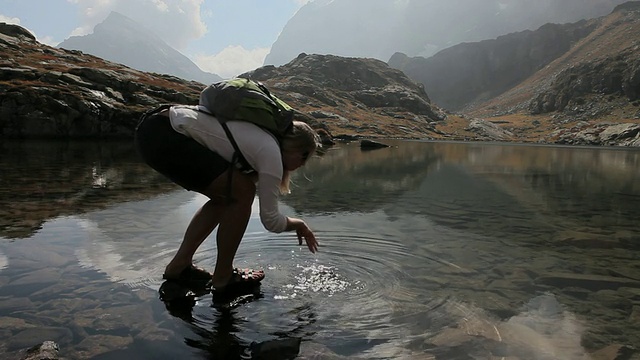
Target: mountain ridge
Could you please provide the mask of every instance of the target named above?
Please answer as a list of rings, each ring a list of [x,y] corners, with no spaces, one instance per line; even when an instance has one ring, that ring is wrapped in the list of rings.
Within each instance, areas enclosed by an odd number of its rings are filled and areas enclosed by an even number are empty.
[[[263,81],[274,93],[298,110],[297,116],[330,137],[346,139],[369,138],[398,138],[461,141],[493,141],[559,144],[621,146],[640,146],[640,101],[629,99],[640,91],[640,65],[624,66],[630,58],[624,49],[638,50],[636,31],[640,31],[640,13],[632,3],[595,22],[600,25],[571,45],[565,56],[551,62],[519,84],[486,102],[454,112],[440,106],[420,84],[401,71],[380,60],[303,53],[283,66],[264,66],[242,75]],[[141,113],[161,103],[195,104],[204,85],[175,77],[139,71],[80,52],[50,47],[39,43],[20,26],[0,25],[0,137],[32,137],[130,136]],[[581,53],[590,53],[584,66],[566,62]],[[529,106],[537,98],[544,111],[532,112]],[[568,100],[563,109],[548,107]],[[616,85],[603,89],[602,84]],[[511,104],[508,99],[522,100]],[[620,116],[625,110],[630,116]],[[625,71],[624,80],[618,75]],[[593,42],[589,49],[583,45]],[[528,87],[520,84],[535,84]]]
[[[538,1],[520,0],[501,1],[497,0],[460,0],[443,2],[439,0],[406,0],[402,1],[370,0],[365,3],[351,0],[315,1],[305,5],[287,22],[265,59],[264,64],[283,65],[295,58],[300,53],[332,54],[347,57],[371,57],[387,62],[396,51],[412,56],[429,57],[442,50],[460,43],[480,41],[515,32],[535,29],[547,23],[564,24],[605,15],[627,0],[542,0]]]
[[[60,43],[57,47],[72,50],[78,50],[143,71],[171,75],[206,84],[212,83],[223,79],[218,75],[203,71],[187,57],[171,47],[154,34],[133,20],[113,10],[102,23],[95,25],[93,33],[81,36],[73,36]]]
[[[548,24],[536,30],[504,35],[495,39],[459,45],[444,50],[429,58],[410,58],[397,53],[390,61],[390,65],[403,71],[413,80],[423,84],[436,103],[469,119],[479,119],[509,133],[507,137],[527,142],[547,142],[588,145],[601,143],[600,134],[607,134],[606,129],[611,125],[625,123],[633,129],[627,136],[630,143],[639,143],[640,109],[640,34],[640,1],[631,1],[616,7],[609,15],[572,24]],[[514,66],[520,71],[512,72]]]

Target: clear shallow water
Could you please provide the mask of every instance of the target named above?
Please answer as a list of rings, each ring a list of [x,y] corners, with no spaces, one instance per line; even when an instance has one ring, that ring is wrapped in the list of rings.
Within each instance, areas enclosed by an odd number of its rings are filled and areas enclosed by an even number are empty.
[[[314,229],[322,247],[316,256],[299,246],[293,234],[270,234],[262,228],[255,210],[236,260],[237,266],[265,268],[267,276],[256,299],[227,310],[212,307],[211,294],[198,294],[192,307],[167,308],[158,298],[163,268],[176,249],[191,215],[205,201],[201,196],[174,187],[138,161],[129,143],[3,143],[0,156],[0,351],[11,354],[45,340],[56,340],[67,358],[251,358],[251,343],[302,339],[298,359],[591,359],[593,352],[608,346],[634,346],[640,342],[640,264],[637,260],[640,247],[640,154],[639,150],[483,144],[388,141],[395,147],[362,152],[356,144],[340,144],[296,175],[293,194],[283,199],[282,208],[289,214],[304,217]],[[214,267],[215,239],[208,239],[196,255],[198,266]]]

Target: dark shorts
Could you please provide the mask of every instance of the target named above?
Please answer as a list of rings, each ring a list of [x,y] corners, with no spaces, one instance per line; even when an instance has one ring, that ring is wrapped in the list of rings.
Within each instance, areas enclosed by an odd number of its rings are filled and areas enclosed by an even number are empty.
[[[145,115],[137,126],[135,133],[135,144],[138,152],[146,163],[154,169],[185,189],[201,192],[205,190],[210,184],[214,180],[226,171],[231,164],[216,153],[194,140],[175,131],[170,123],[168,112]]]

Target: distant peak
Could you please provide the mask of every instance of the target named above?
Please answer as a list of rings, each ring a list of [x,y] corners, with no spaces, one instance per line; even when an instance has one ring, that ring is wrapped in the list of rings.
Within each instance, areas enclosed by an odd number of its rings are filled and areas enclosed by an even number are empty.
[[[115,11],[111,11],[109,15],[105,18],[102,23],[113,24],[124,24],[128,25],[139,26],[137,22],[130,18],[120,13]]]
[[[109,18],[116,19],[124,19],[133,20],[128,17],[116,11],[114,11],[112,10],[107,17],[107,19],[111,19]]]
[[[94,27],[94,33],[100,33],[123,34],[128,37],[139,37],[143,36],[150,39],[152,38],[156,41],[161,41],[153,32],[135,20],[113,10],[103,21]]]

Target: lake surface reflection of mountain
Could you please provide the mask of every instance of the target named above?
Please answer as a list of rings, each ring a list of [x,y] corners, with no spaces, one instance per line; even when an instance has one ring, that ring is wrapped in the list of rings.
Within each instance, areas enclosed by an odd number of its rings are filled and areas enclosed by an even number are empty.
[[[390,148],[362,152],[357,143],[336,145],[296,174],[292,194],[282,199],[282,209],[288,214],[303,217],[315,231],[322,247],[317,255],[310,254],[291,233],[268,234],[260,223],[256,205],[235,265],[266,269],[267,277],[253,301],[226,310],[212,306],[211,293],[194,294],[193,303],[176,311],[158,298],[163,268],[172,256],[193,213],[206,199],[176,187],[140,162],[130,142],[3,142],[0,148],[0,352],[17,357],[20,351],[46,340],[56,341],[64,358],[167,358],[249,359],[268,356],[267,351],[294,352],[302,359],[597,359],[606,352],[632,354],[640,340],[640,264],[637,260],[640,247],[640,152],[636,149],[582,148],[496,144],[388,141]],[[196,254],[196,264],[213,269],[216,253],[214,234]]]

